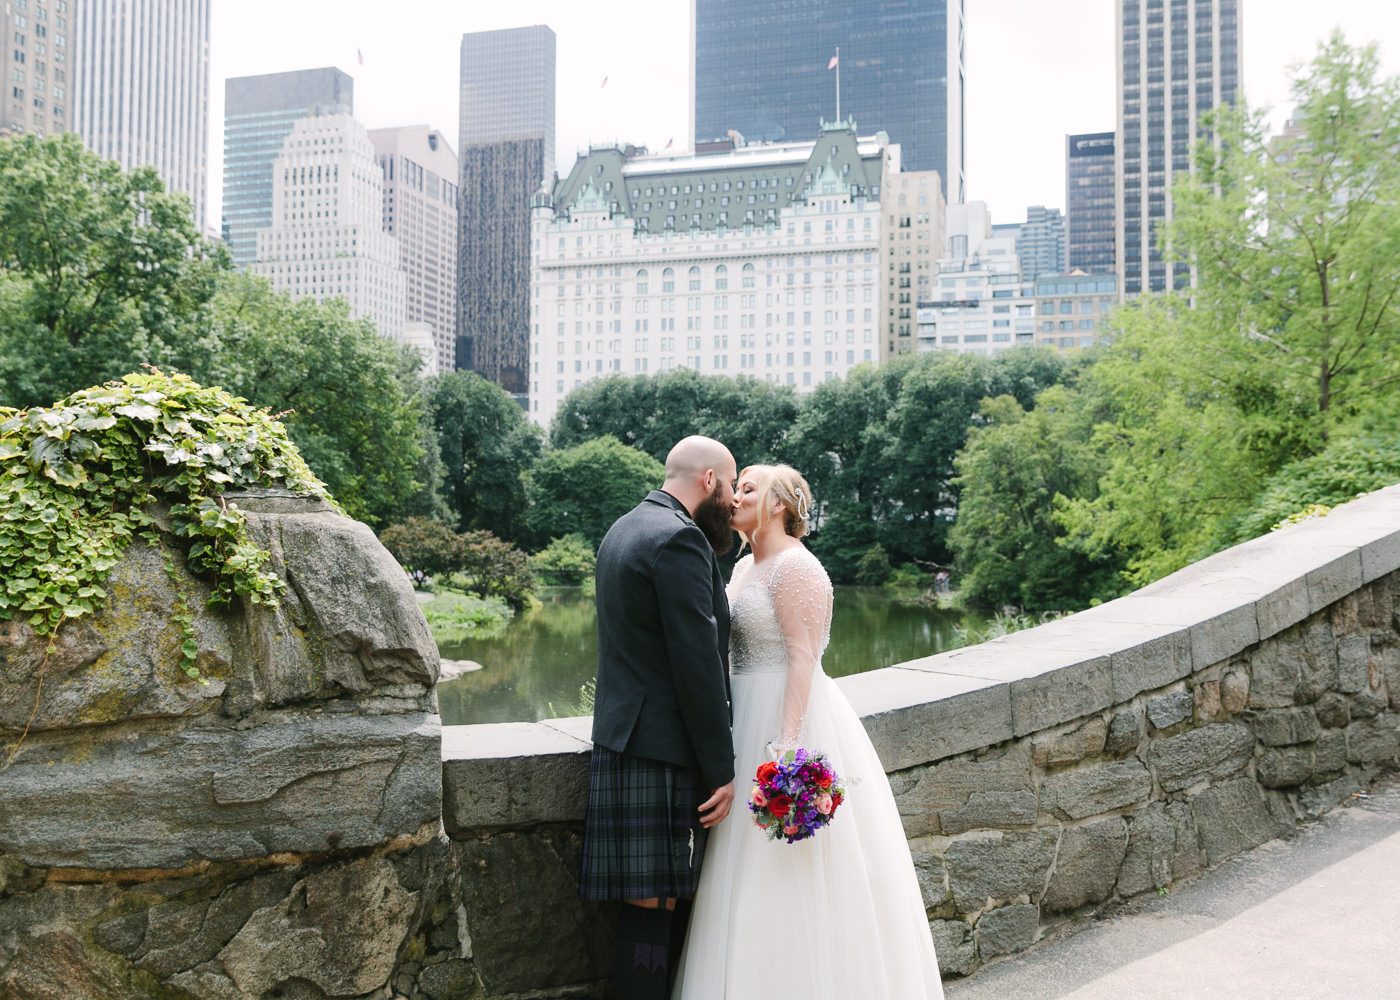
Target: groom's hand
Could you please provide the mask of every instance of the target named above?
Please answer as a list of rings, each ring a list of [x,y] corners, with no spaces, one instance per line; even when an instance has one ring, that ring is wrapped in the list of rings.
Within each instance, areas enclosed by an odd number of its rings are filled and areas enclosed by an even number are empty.
[[[730,811],[735,791],[733,781],[714,791],[710,798],[699,806],[701,825],[706,828],[711,828],[726,818]]]

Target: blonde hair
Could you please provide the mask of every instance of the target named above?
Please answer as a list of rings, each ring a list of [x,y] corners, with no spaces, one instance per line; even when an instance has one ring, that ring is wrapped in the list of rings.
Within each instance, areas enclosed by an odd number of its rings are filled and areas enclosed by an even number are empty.
[[[761,530],[770,518],[770,506],[772,501],[777,501],[782,507],[783,524],[785,533],[794,538],[801,538],[809,533],[812,502],[811,488],[801,474],[789,465],[755,465],[747,467],[741,472],[739,478],[752,477],[760,492],[765,498],[758,508],[756,530]]]

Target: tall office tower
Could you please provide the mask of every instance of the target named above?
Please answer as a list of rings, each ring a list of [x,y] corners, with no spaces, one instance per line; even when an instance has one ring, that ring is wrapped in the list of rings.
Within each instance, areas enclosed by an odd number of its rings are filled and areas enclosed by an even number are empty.
[[[369,317],[383,336],[403,340],[405,309],[405,278],[401,268],[398,241],[383,230],[383,184],[373,145],[365,128],[346,113],[302,118],[294,124],[273,164],[272,226],[258,234],[256,259],[248,270],[267,277],[275,288],[296,298],[345,299],[355,317]]]
[[[1059,209],[1051,209],[1044,206],[1030,206],[1027,210],[1027,221],[1020,225],[1016,241],[1016,251],[1021,261],[1021,274],[1026,281],[1030,281],[1042,275],[1059,274],[1067,270],[1067,254],[1066,221]]]
[[[463,34],[460,52],[460,192],[457,288],[457,368],[474,370],[521,398],[527,393],[529,355],[530,199],[542,186],[554,183],[555,34],[545,25]]]
[[[909,0],[900,4],[852,3],[847,0],[692,0],[692,135],[697,143],[738,132],[749,140],[798,140],[809,136],[821,120],[837,119],[836,83],[840,81],[839,117],[850,117],[863,130],[882,130],[901,147],[904,170],[939,172],[948,205],[965,201],[964,138],[964,0]],[[839,63],[828,69],[839,46]]]
[[[1240,57],[1239,0],[1120,0],[1117,5],[1118,79],[1116,170],[1118,175],[1116,235],[1116,260],[1121,291],[1130,297],[1142,292],[1185,287],[1191,280],[1189,267],[1164,261],[1158,244],[1159,226],[1172,215],[1170,191],[1177,175],[1191,170],[1192,148],[1202,133],[1200,118],[1214,107],[1234,103],[1239,85]]]
[[[406,283],[406,322],[409,328],[423,331],[432,347],[432,372],[452,371],[455,359],[458,198],[458,159],[440,132],[423,125],[369,131],[382,173],[384,189],[383,229],[398,240]]]
[[[33,5],[12,2],[5,5],[4,24],[7,44],[0,51],[0,79],[11,91],[4,99],[3,113],[0,117],[0,137],[28,132],[42,135],[70,130],[70,49],[72,12],[68,0],[37,0]]]
[[[1111,132],[1066,135],[1066,223],[1068,247],[1068,268],[1099,274],[1115,273],[1115,134]]]
[[[886,270],[881,296],[880,312],[884,333],[880,359],[915,350],[916,312],[919,303],[930,301],[937,283],[937,261],[946,254],[946,208],[937,171],[899,172],[895,162],[881,187],[882,243],[880,258]]]
[[[207,189],[210,0],[73,0],[73,33],[72,127],[90,148],[104,158],[118,161],[124,169],[153,164],[169,189],[190,195],[195,225],[204,232]],[[28,0],[37,10],[42,0]]]
[[[257,233],[272,226],[272,164],[297,119],[319,114],[353,114],[353,80],[348,74],[330,67],[227,79],[225,86],[222,237],[229,245],[234,265],[245,268],[257,258]]]

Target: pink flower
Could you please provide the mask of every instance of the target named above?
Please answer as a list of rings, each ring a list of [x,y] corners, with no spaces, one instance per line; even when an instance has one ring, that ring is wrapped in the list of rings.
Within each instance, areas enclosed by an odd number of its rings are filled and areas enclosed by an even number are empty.
[[[823,794],[816,800],[816,805],[817,811],[823,815],[828,815],[832,812],[833,806],[833,797],[829,794]]]
[[[752,789],[751,796],[751,803],[756,807],[764,807],[767,803],[767,799],[762,790],[759,786],[755,785]]]
[[[791,837],[796,835],[800,829],[797,825],[785,825],[783,828],[784,835]]]

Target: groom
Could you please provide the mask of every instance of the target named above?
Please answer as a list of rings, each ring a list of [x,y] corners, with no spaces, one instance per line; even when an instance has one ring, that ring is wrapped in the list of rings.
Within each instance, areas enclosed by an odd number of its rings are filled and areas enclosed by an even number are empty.
[[[614,958],[616,995],[620,1000],[665,999],[684,938],[689,897],[695,892],[708,829],[727,817],[735,792],[728,675],[729,610],[716,557],[733,545],[730,518],[737,468],[729,449],[713,439],[694,435],[677,443],[667,456],[663,486],[614,523],[597,551],[598,660],[590,786],[579,893],[586,899],[621,901]]]

